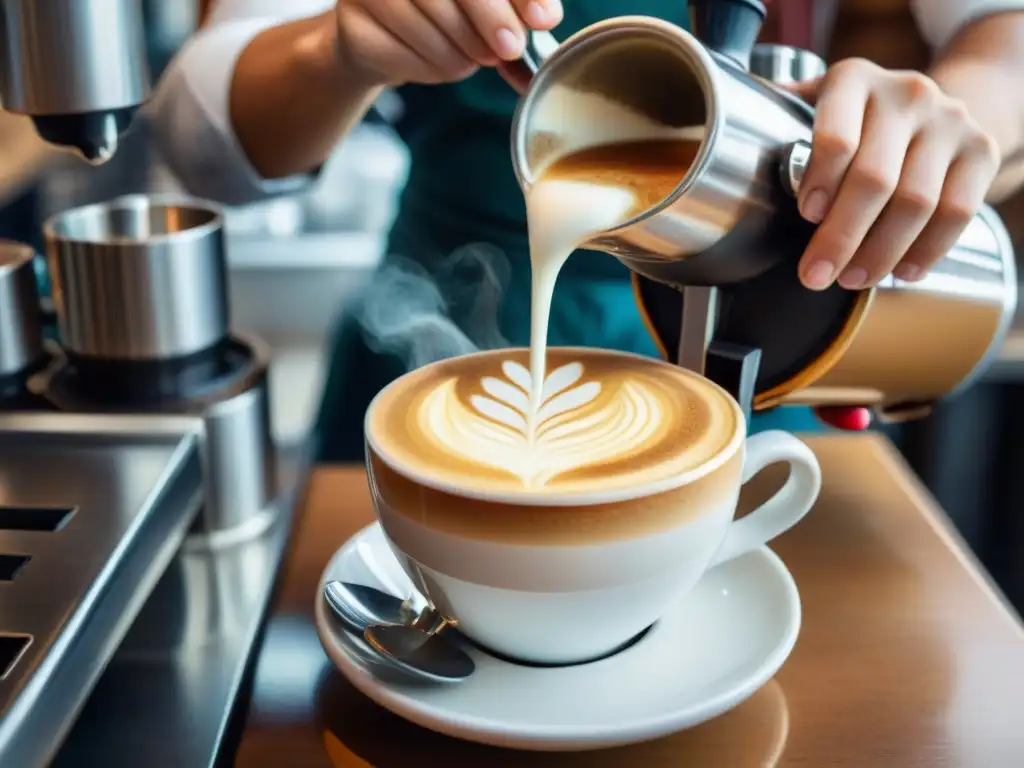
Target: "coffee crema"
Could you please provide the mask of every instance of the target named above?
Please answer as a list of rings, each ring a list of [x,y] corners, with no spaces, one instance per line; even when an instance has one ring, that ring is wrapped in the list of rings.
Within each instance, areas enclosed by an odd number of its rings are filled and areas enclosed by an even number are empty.
[[[573,152],[553,162],[544,169],[540,184],[558,181],[580,183],[628,191],[633,198],[626,217],[632,218],[658,205],[670,196],[687,175],[702,146],[702,140],[678,138],[655,139],[604,144]],[[611,226],[619,225],[622,221],[610,221]]]
[[[742,427],[742,415],[729,396],[710,382],[663,362],[597,349],[547,349],[547,375],[534,412],[527,350],[498,350],[428,365],[390,385],[377,398],[367,415],[367,432],[373,448],[391,464],[433,483],[480,492],[550,495],[600,493],[661,483],[700,467],[724,451]]]

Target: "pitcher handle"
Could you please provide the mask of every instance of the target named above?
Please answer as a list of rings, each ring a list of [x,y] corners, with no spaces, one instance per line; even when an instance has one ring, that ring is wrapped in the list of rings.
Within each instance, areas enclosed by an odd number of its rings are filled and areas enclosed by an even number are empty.
[[[559,46],[558,40],[549,31],[538,31],[534,30],[527,35],[522,60],[532,74],[536,74],[544,62]]]

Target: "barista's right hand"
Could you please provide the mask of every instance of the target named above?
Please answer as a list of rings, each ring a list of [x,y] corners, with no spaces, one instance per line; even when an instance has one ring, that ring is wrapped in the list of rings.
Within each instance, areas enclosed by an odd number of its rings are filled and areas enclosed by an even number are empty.
[[[371,85],[389,86],[411,83],[433,84],[458,81],[470,76],[479,66],[493,66],[518,59],[523,52],[527,29],[550,30],[562,20],[561,0],[339,0],[336,7],[339,53],[349,72],[354,71]]]

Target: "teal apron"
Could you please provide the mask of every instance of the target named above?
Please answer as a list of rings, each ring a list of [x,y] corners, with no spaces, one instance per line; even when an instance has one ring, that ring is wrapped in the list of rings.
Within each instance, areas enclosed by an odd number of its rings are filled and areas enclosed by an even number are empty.
[[[509,133],[518,95],[492,70],[482,70],[463,82],[438,86],[409,85],[399,90],[406,110],[396,130],[409,147],[413,163],[382,269],[406,271],[416,282],[428,277],[443,302],[445,316],[476,346],[526,346],[529,342],[530,273],[523,198],[514,177],[509,156]],[[334,333],[330,364],[316,426],[317,454],[320,461],[343,462],[363,460],[363,419],[367,406],[381,388],[430,355],[431,334],[443,333],[443,322],[419,326],[419,337],[385,337],[365,322],[367,308],[359,304],[343,314]],[[551,345],[593,346],[658,357],[658,353],[636,306],[628,271],[610,255],[582,250],[569,259],[556,284],[548,340]],[[655,16],[686,25],[686,3],[659,0],[564,0],[565,18],[556,33],[564,37],[596,21],[625,13]],[[752,431],[781,427],[790,431],[819,428],[809,409],[782,408],[753,417]],[[441,343],[439,349],[459,349]]]

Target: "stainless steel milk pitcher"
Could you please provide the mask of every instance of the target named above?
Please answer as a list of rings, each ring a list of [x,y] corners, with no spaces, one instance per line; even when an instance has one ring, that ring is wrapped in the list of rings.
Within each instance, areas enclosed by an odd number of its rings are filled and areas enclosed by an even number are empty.
[[[513,165],[521,186],[526,192],[547,165],[567,153],[593,145],[651,138],[638,135],[635,121],[600,120],[601,115],[564,107],[566,92],[599,97],[643,116],[654,129],[651,134],[699,138],[701,145],[690,168],[668,199],[588,243],[588,247],[609,252],[638,274],[675,287],[732,284],[763,274],[783,260],[799,258],[815,227],[800,217],[794,198],[796,186],[809,160],[815,110],[768,79],[787,81],[824,72],[824,64],[812,53],[775,45],[751,47],[764,14],[750,13],[744,23],[722,23],[723,8],[752,9],[760,2],[691,2],[691,9],[711,8],[715,12],[700,30],[709,46],[674,24],[645,16],[626,16],[595,23],[558,44],[543,34],[524,60],[537,71],[515,114],[511,137]],[[986,226],[994,218],[985,211]]]
[[[567,39],[543,60],[516,112],[512,132],[512,162],[521,187],[527,191],[547,164],[567,153],[594,144],[642,139],[633,122],[609,120],[598,126],[587,114],[561,106],[567,91],[599,97],[637,112],[665,133],[697,138],[702,142],[691,167],[668,200],[588,243],[588,247],[612,253],[635,272],[670,285],[720,285],[746,280],[769,269],[788,253],[778,241],[809,237],[812,227],[803,221],[780,181],[780,166],[786,146],[810,140],[814,111],[800,100],[752,75],[728,56],[707,50],[692,34],[668,22],[644,16],[627,16],[595,23]],[[542,59],[536,48],[532,62]]]
[[[671,136],[697,137],[701,143],[689,170],[666,200],[585,245],[614,255],[633,271],[638,305],[664,358],[709,376],[730,390],[745,408],[764,409],[787,403],[868,405],[891,417],[925,413],[932,402],[961,390],[980,376],[999,352],[1018,303],[1015,258],[1007,233],[996,213],[985,206],[923,281],[909,284],[890,276],[870,289],[849,292],[837,285],[823,292],[807,291],[798,280],[797,264],[816,227],[800,217],[795,197],[811,154],[814,109],[775,84],[822,73],[825,65],[810,52],[754,45],[765,10],[756,0],[691,0],[691,25],[703,41],[670,23],[640,15],[611,19],[585,28],[560,44],[541,34],[525,60],[537,69],[515,115],[512,132],[512,160],[520,185],[526,193],[549,163],[588,146]],[[603,119],[616,110],[575,109],[566,93],[587,95],[644,117],[645,121]]]

